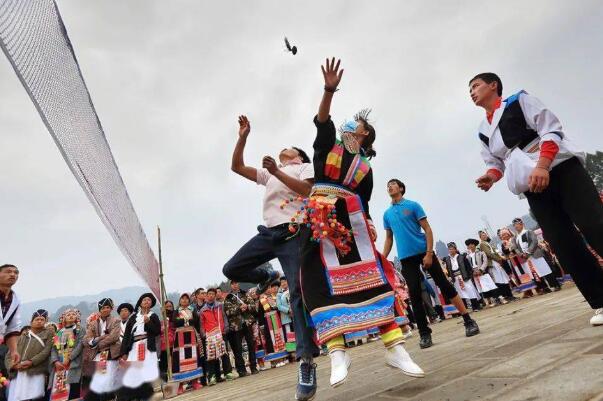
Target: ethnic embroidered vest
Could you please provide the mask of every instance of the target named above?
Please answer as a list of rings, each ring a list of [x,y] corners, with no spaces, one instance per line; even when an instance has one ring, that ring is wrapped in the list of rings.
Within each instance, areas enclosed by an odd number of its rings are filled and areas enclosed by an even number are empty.
[[[371,167],[368,159],[360,154],[356,154],[341,184],[353,190],[356,188],[368,173]],[[344,143],[339,139],[337,139],[333,147],[327,156],[325,167],[325,175],[333,180],[339,181],[341,177],[343,156],[345,152]]]
[[[512,149],[517,146],[522,149],[536,139],[538,136],[537,132],[530,128],[527,123],[519,102],[519,97],[526,92],[523,90],[509,97],[505,101],[505,108],[498,124],[503,142],[508,149]],[[480,132],[479,137],[489,147],[489,138]]]

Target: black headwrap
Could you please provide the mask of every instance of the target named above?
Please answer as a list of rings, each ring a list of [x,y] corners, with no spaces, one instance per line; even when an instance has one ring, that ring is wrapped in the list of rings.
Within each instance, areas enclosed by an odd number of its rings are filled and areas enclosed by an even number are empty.
[[[518,217],[516,219],[515,217],[512,221],[513,224],[518,223],[523,223],[522,219]]]
[[[449,248],[452,247],[456,249],[457,249],[457,246],[455,242],[451,242],[447,244],[448,249]]]
[[[123,303],[119,305],[117,309],[117,313],[120,313],[123,308],[127,309],[131,314],[134,310],[134,307],[129,303]]]
[[[105,306],[109,306],[112,308],[114,307],[114,303],[112,299],[110,298],[104,298],[99,301],[98,302],[98,307],[99,311]]]
[[[33,313],[32,316],[31,321],[38,317],[42,317],[46,319],[47,321],[48,317],[48,311],[47,311],[43,309],[39,309]]]
[[[145,297],[147,297],[151,299],[151,308],[155,306],[157,301],[156,300],[155,296],[151,293],[144,293],[146,294],[142,294],[136,304],[135,308],[137,311],[140,306],[142,301]]]
[[[467,246],[469,245],[473,245],[478,246],[479,245],[479,241],[476,239],[468,239],[465,241],[465,245]]]

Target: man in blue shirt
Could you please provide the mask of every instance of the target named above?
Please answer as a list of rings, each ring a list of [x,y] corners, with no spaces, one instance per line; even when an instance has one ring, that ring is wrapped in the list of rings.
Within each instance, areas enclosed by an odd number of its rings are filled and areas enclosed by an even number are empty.
[[[394,238],[397,246],[398,254],[402,267],[402,273],[407,283],[413,311],[420,333],[420,348],[427,348],[433,345],[430,327],[429,329],[421,294],[421,282],[423,278],[420,268],[427,269],[445,297],[451,300],[463,317],[467,337],[479,334],[479,328],[477,324],[470,316],[462,300],[444,274],[438,259],[434,257],[433,244],[433,233],[423,209],[418,203],[404,198],[406,187],[399,179],[392,179],[387,184],[388,192],[392,200],[392,204],[384,214],[383,220],[386,236],[383,254],[386,258],[391,251]]]

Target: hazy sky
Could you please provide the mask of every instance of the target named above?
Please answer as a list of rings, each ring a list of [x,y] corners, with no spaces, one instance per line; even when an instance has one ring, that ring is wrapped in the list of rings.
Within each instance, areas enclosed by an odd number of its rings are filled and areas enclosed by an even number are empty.
[[[407,184],[407,196],[423,204],[438,239],[462,241],[484,225],[480,217],[486,215],[496,228],[527,212],[527,203],[512,196],[503,182],[486,195],[477,189],[472,181],[484,171],[476,130],[484,111],[474,107],[468,95],[468,80],[478,72],[495,71],[501,76],[507,96],[523,88],[538,97],[560,117],[566,133],[588,152],[603,148],[601,129],[603,50],[603,2],[526,1],[486,2],[452,1],[429,5],[419,1],[306,1],[101,1],[59,0],[59,6],[93,100],[137,213],[154,248],[156,224],[162,226],[165,273],[169,292],[221,281],[223,263],[250,237],[261,222],[262,189],[230,172],[230,157],[237,135],[237,115],[247,113],[253,126],[246,153],[247,164],[258,165],[264,154],[276,155],[281,148],[295,144],[310,152],[315,131],[312,123],[322,92],[320,65],[326,56],[341,57],[345,73],[331,112],[337,124],[363,107],[372,107],[376,130],[375,187],[370,207],[377,226],[382,229],[382,214],[389,202],[385,187],[387,179],[397,176]],[[2,55],[0,62],[0,263],[15,263],[22,271],[16,290],[24,301],[66,294],[82,294],[142,283],[120,253],[68,169],[7,60]],[[296,57],[284,51],[284,34],[300,49]]]

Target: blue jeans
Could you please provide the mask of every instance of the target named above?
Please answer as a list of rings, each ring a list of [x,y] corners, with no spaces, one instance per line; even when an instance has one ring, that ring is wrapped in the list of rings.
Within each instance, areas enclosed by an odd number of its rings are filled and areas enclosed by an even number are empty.
[[[287,240],[291,234],[288,230],[288,224],[268,228],[264,226],[258,226],[258,234],[250,239],[223,267],[223,273],[228,279],[240,282],[259,283],[267,279],[266,272],[258,268],[273,259],[278,258],[288,282],[290,294],[290,300],[296,339],[296,358],[306,358],[319,355],[319,350],[313,342],[313,330],[306,322],[300,284],[300,275],[301,259],[300,254],[301,240],[299,235]]]

